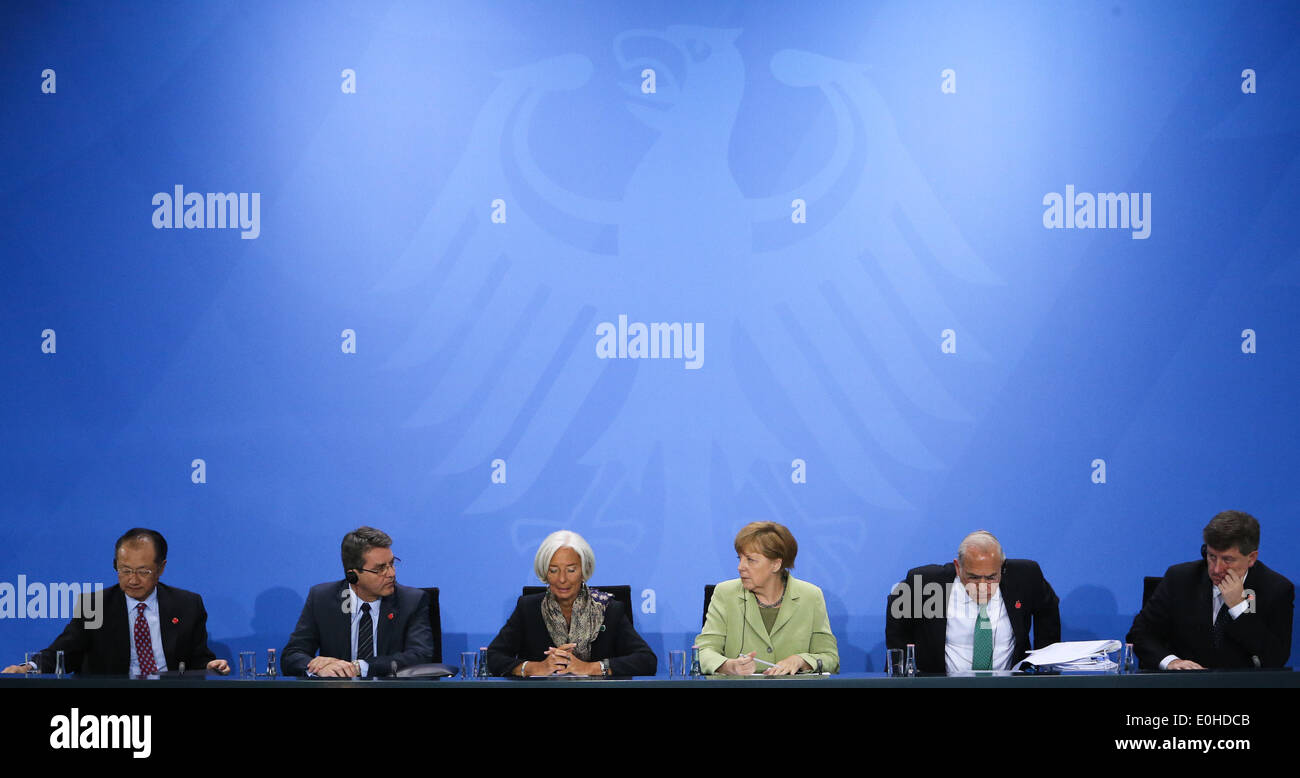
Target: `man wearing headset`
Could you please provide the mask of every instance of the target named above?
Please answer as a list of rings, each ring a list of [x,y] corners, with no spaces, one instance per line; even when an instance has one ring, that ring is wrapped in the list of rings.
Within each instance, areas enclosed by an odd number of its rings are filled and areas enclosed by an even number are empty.
[[[1258,561],[1260,525],[1252,515],[1237,511],[1225,511],[1216,515],[1203,530],[1202,560],[1172,565],[1134,620],[1126,641],[1132,643],[1143,669],[1180,670],[1193,669],[1283,667],[1290,657],[1295,586],[1286,578]]]
[[[283,674],[325,677],[369,677],[390,675],[406,666],[431,662],[433,649],[428,596],[423,590],[396,584],[396,565],[401,561],[391,553],[392,538],[380,530],[364,526],[345,535],[340,552],[346,579],[312,586],[295,629],[280,657]]]
[[[1036,561],[1006,558],[999,541],[990,532],[979,530],[963,538],[953,563],[912,568],[890,594],[886,617],[886,642],[889,649],[905,649],[907,644],[915,644],[917,671],[927,673],[952,673],[979,670],[1008,670],[1027,655],[1032,627],[1035,648],[1041,648],[1060,641],[1059,600]]]

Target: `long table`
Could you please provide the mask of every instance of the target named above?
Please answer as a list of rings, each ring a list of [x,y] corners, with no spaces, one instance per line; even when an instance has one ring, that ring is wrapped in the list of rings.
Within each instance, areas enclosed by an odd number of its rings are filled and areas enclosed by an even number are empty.
[[[1227,688],[1253,689],[1266,688],[1300,689],[1300,674],[1283,669],[1246,671],[1193,671],[1122,674],[1052,674],[996,673],[957,676],[935,675],[895,678],[873,673],[847,673],[817,676],[770,677],[758,676],[741,678],[714,676],[698,678],[671,678],[664,676],[597,678],[562,677],[538,678],[343,679],[276,677],[243,678],[210,674],[203,677],[167,677],[151,679],[100,676],[56,678],[52,675],[0,676],[0,690],[13,688],[77,689],[140,688],[152,685],[171,688],[246,687],[286,689],[323,688],[394,688],[519,689],[564,688],[609,689],[656,688],[729,688],[746,687],[868,689],[923,688],[1123,688],[1146,689]]]

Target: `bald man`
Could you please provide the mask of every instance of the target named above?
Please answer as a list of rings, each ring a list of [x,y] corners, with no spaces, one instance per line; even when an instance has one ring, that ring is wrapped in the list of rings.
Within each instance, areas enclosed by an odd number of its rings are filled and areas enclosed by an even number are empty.
[[[1029,652],[1031,630],[1035,649],[1060,642],[1059,600],[1036,561],[1006,558],[998,539],[983,529],[966,536],[959,545],[957,555],[951,564],[914,567],[890,594],[886,617],[886,641],[889,648],[904,649],[908,643],[915,644],[918,672],[939,674],[986,670],[1009,670]]]

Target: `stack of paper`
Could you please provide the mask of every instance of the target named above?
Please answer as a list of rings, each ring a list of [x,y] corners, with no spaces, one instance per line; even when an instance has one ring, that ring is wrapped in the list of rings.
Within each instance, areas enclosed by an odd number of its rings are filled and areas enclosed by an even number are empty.
[[[1093,641],[1081,641],[1059,642],[1041,649],[1030,651],[1027,656],[1015,669],[1021,669],[1023,665],[1030,664],[1040,667],[1050,666],[1054,669],[1064,672],[1115,672],[1118,666],[1107,654],[1121,650],[1122,644],[1117,640],[1095,640]]]

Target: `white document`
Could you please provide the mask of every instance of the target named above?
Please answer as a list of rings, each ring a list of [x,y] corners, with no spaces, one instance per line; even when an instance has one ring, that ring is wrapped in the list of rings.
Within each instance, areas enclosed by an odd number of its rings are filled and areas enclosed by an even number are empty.
[[[1121,650],[1122,644],[1117,640],[1096,640],[1092,641],[1081,641],[1059,642],[1044,648],[1030,651],[1027,656],[1020,664],[1032,664],[1037,666],[1054,665],[1069,665],[1076,662],[1080,667],[1094,667],[1094,657],[1104,657],[1105,654]]]

